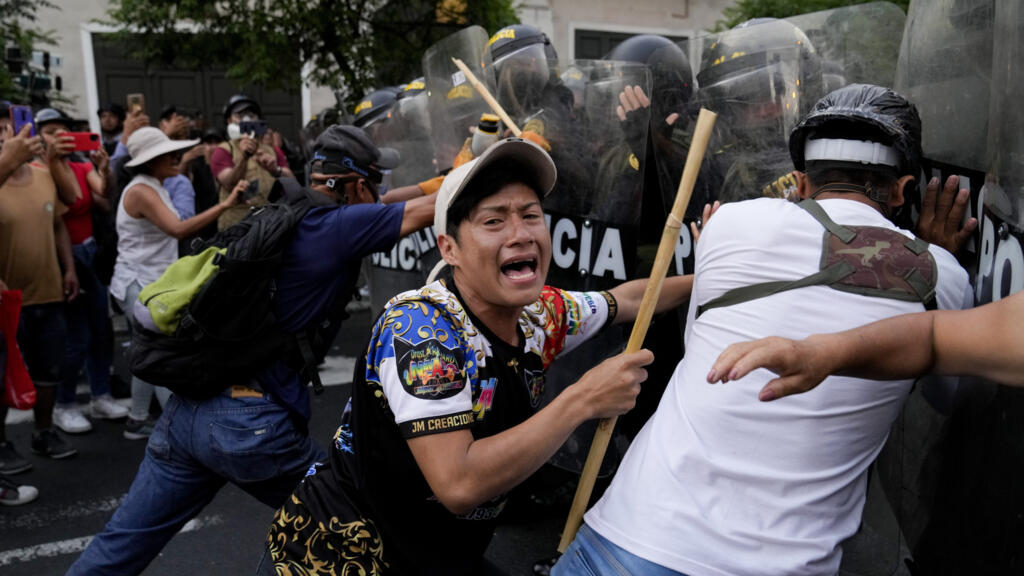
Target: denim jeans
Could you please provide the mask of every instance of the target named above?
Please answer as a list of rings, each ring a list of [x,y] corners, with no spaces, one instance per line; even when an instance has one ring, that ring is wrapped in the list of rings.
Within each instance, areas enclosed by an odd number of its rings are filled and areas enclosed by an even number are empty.
[[[551,572],[551,576],[686,576],[685,574],[669,569],[639,557],[614,544],[587,526],[583,524],[573,541]]]
[[[264,396],[233,398],[229,388],[224,394],[205,401],[192,401],[172,394],[149,440],[145,456],[125,499],[101,533],[95,537],[67,574],[72,575],[127,575],[140,573],[186,522],[199,514],[226,482],[231,482],[272,508],[279,508],[315,462],[324,460],[325,453],[307,434],[298,430],[288,410]]]
[[[93,269],[93,262],[97,247],[96,242],[91,237],[82,243],[73,246],[75,265],[80,285],[79,297],[65,305],[65,313],[67,328],[66,353],[62,379],[57,391],[57,402],[61,404],[73,404],[76,399],[75,391],[80,373],[84,364],[93,399],[110,393],[110,371],[113,358],[113,343],[108,310],[108,290],[98,279]]]
[[[131,382],[131,401],[129,417],[134,420],[144,421],[149,418],[149,410],[154,391],[161,406],[165,407],[171,392],[167,388],[155,386],[133,375]],[[134,281],[127,287],[124,301],[114,298],[127,319],[127,323],[130,332],[136,330],[132,313],[132,305],[137,300],[142,288],[140,282]]]

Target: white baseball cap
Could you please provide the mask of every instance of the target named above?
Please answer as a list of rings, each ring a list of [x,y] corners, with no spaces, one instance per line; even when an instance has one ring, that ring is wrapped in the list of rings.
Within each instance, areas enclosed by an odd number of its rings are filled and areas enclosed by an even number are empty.
[[[137,130],[130,135],[126,144],[131,161],[125,163],[125,167],[133,167],[141,165],[161,155],[190,148],[198,144],[201,140],[172,140],[162,131],[157,128],[147,126]]]
[[[486,172],[488,167],[498,164],[510,163],[522,169],[532,172],[534,181],[542,198],[547,196],[554,187],[557,177],[556,167],[549,155],[539,146],[528,140],[520,138],[508,138],[499,141],[487,148],[481,155],[451,171],[442,182],[435,205],[434,225],[435,235],[445,234],[448,212],[455,200],[467,187],[473,179]]]

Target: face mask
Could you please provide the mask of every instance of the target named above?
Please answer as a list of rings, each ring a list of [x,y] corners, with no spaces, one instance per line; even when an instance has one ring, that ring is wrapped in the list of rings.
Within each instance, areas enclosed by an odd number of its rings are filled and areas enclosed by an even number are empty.
[[[251,122],[256,121],[259,119],[256,117],[254,117],[250,115],[245,115],[241,117],[241,121],[244,122]]]
[[[227,126],[227,136],[229,140],[233,140],[237,139],[241,137],[240,125],[237,123],[229,123]]]

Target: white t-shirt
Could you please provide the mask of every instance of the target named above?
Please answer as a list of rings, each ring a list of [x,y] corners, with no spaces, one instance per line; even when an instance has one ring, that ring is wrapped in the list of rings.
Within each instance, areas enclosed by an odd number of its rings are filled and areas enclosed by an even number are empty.
[[[777,199],[757,199],[722,206],[703,233],[696,250],[695,277],[685,340],[686,354],[677,367],[656,412],[632,444],[609,489],[584,519],[598,533],[634,554],[690,576],[721,575],[817,575],[838,573],[841,556],[840,543],[857,531],[864,502],[866,471],[881,449],[911,387],[912,380],[882,382],[832,376],[811,392],[766,403],[757,400],[758,391],[775,375],[763,368],[730,383],[709,385],[705,378],[718,355],[730,344],[775,335],[801,340],[811,334],[841,331],[895,315],[923,310],[922,304],[860,295],[820,286],[801,288],[727,307],[710,309],[695,321],[695,308],[731,289],[764,282],[802,278],[819,270],[824,228],[796,204]],[[938,269],[937,304],[941,309],[960,309],[971,300],[967,274],[948,251],[931,247]],[[897,228],[870,207],[854,200],[830,199],[819,202],[836,223]]]
[[[178,240],[166,233],[145,217],[136,218],[128,214],[124,207],[124,201],[128,190],[139,184],[143,184],[155,190],[166,207],[178,218],[179,214],[173,204],[167,191],[159,180],[144,174],[139,174],[133,178],[125,188],[118,205],[115,222],[118,235],[118,251],[109,293],[122,302],[125,298],[128,286],[136,280],[143,287],[158,279],[170,264],[174,263],[178,257]]]

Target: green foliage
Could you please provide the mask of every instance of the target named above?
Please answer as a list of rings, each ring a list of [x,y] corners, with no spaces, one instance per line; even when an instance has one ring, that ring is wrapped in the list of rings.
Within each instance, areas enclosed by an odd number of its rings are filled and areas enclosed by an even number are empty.
[[[33,50],[39,46],[55,44],[53,31],[45,31],[36,27],[37,11],[43,8],[57,8],[48,0],[0,0],[0,50],[9,46],[17,47],[26,60],[30,60]],[[6,64],[0,67],[0,99],[26,103],[36,103],[45,95],[29,93],[16,82]]]
[[[116,35],[129,46],[133,55],[151,63],[173,63],[182,67],[225,66],[229,77],[243,84],[257,84],[271,88],[295,90],[300,86],[300,62],[309,62],[311,80],[334,89],[340,100],[357,99],[373,87],[404,83],[421,75],[420,58],[427,47],[449,34],[473,23],[492,31],[517,21],[511,0],[112,0],[109,15],[111,23],[125,30]]]
[[[714,31],[720,31],[728,29],[749,19],[764,17],[784,18],[792,16],[858,4],[862,4],[876,0],[736,0],[735,4],[723,10],[723,19],[717,21]],[[910,0],[890,0],[906,13]]]

